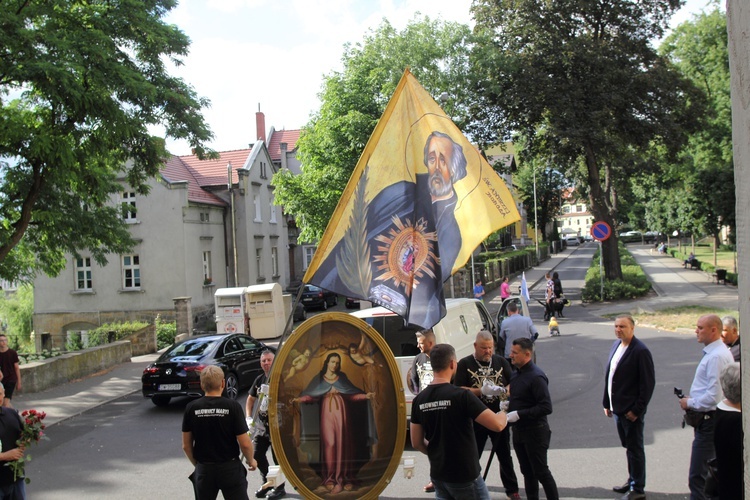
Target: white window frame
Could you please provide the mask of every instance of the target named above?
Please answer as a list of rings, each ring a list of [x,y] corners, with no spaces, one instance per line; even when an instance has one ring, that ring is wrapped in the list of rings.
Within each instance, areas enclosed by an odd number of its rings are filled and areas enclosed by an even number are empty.
[[[211,264],[211,251],[203,251],[202,254],[202,266],[204,285],[213,283]]]
[[[136,196],[135,192],[123,191],[121,194],[121,203],[125,206],[124,215],[124,221],[128,223],[133,223],[137,222],[137,215]],[[131,207],[126,207],[129,205]]]
[[[82,291],[91,291],[93,287],[91,257],[74,258],[75,278],[75,290]]]
[[[262,250],[261,248],[257,248],[255,249],[256,257],[256,268],[257,276],[259,277],[263,276],[262,269]]]
[[[255,193],[254,198],[255,216],[254,221],[257,222],[262,222],[262,217],[260,199],[260,195]]]
[[[276,207],[277,209],[276,205],[274,205],[273,199],[272,197],[270,204],[270,223],[272,223],[276,224],[277,222]]]
[[[308,268],[311,263],[312,259],[317,248],[311,245],[309,246],[303,246],[303,266],[305,270]]]
[[[274,246],[275,247],[271,247],[271,254],[272,272],[272,276],[275,277],[279,276],[278,255],[278,248]]]
[[[140,260],[138,254],[128,254],[122,256],[121,262],[122,264],[122,285],[124,290],[140,290],[141,286]]]

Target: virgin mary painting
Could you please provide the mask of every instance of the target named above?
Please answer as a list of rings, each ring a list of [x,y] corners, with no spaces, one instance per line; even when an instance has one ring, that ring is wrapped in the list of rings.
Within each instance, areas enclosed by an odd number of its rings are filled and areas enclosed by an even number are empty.
[[[366,393],[351,383],[346,374],[341,371],[341,354],[333,352],[326,357],[319,375],[314,377],[296,401],[300,404],[301,422],[302,420],[300,447],[304,450],[310,442],[318,446],[320,450],[313,450],[312,456],[318,455],[319,473],[327,490],[333,494],[352,490],[357,485],[356,476],[359,469],[370,460],[370,449],[377,441],[377,434],[370,400],[376,395],[372,392]],[[354,432],[354,422],[367,422],[367,432]]]

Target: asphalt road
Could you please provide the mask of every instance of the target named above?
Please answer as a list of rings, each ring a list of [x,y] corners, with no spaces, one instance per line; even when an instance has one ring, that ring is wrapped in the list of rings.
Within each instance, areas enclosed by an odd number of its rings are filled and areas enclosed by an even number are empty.
[[[124,499],[147,497],[170,499],[193,498],[187,477],[192,468],[181,452],[180,427],[186,400],[178,398],[167,408],[157,408],[137,394],[100,407],[50,428],[48,440],[29,450],[34,459],[27,466],[27,474],[33,481],[26,487],[30,498],[58,500],[97,498]],[[624,448],[620,447],[613,421],[603,416],[602,401],[604,364],[614,338],[612,321],[593,316],[577,299],[576,288],[581,286],[595,246],[589,244],[577,251],[558,269],[567,295],[574,299],[560,323],[562,336],[551,338],[546,335],[546,324],[541,321],[541,306],[532,307],[532,316],[542,334],[538,342],[537,362],[549,376],[554,412],[550,417],[552,440],[549,458],[562,498],[605,499],[620,498],[609,489],[623,482],[627,476]],[[687,476],[692,432],[679,426],[681,415],[672,387],[678,386],[688,391],[701,349],[694,336],[638,327],[635,332],[652,350],[657,370],[657,386],[646,417],[647,492],[650,499],[688,499]],[[430,498],[422,492],[429,470],[426,457],[406,447],[403,454],[417,457],[416,477],[408,481],[399,470],[380,498]],[[497,467],[493,465],[487,482],[493,498],[505,499]],[[259,485],[259,474],[251,473],[249,478],[252,491]],[[302,498],[289,490],[288,498]],[[482,461],[483,468],[488,456],[485,452]]]

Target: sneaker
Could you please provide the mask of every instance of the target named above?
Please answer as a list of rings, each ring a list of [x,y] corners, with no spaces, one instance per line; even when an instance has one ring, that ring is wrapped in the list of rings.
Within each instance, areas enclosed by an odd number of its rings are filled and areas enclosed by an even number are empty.
[[[507,499],[510,500],[521,500],[520,494],[517,492],[513,493],[511,493],[507,494]]]
[[[433,493],[435,490],[434,486],[432,482],[431,482],[426,485],[423,488],[426,493]]]

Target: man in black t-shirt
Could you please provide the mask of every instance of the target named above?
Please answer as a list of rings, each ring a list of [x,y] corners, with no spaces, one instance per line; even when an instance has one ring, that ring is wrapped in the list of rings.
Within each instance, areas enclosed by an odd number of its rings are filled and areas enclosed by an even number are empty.
[[[242,408],[239,403],[222,396],[225,385],[224,373],[218,366],[210,365],[202,370],[200,380],[205,396],[188,404],[183,418],[182,429],[182,446],[186,456],[195,467],[193,477],[196,499],[201,500],[215,500],[220,489],[225,499],[247,500],[247,472],[239,458],[240,450],[248,462],[248,470],[255,470],[256,462],[253,456],[253,446],[249,436]]]
[[[454,348],[448,344],[438,344],[429,352],[434,376],[432,383],[418,394],[413,401],[410,427],[412,447],[428,455],[431,479],[439,498],[469,499],[484,500],[490,498],[486,485],[482,479],[473,427],[474,421],[496,432],[502,431],[506,425],[506,416],[504,412],[493,413],[479,399],[470,392],[452,385],[451,380],[456,373],[457,362]]]
[[[477,334],[474,344],[475,352],[459,361],[453,384],[468,390],[476,396],[491,410],[495,412],[499,411],[501,399],[507,399],[505,388],[510,381],[512,370],[508,361],[503,357],[494,353],[494,342],[492,334],[488,331],[482,330]],[[500,467],[500,476],[508,498],[512,500],[520,500],[518,481],[514,470],[510,447],[510,429],[507,428],[498,433],[492,431],[474,421],[474,431],[479,459],[482,454],[488,437],[497,456]]]
[[[272,500],[285,496],[285,482],[273,488],[265,486],[269,469],[269,463],[266,455],[270,447],[274,464],[279,465],[271,443],[268,416],[268,387],[270,379],[270,371],[275,356],[273,352],[267,349],[260,354],[260,365],[263,371],[255,380],[249,392],[246,404],[246,413],[251,431],[253,437],[254,457],[257,463],[258,470],[261,474],[262,480],[261,486],[255,493],[256,498],[265,498]]]
[[[415,356],[409,373],[410,388],[413,393],[417,394],[432,382],[433,374],[429,353],[436,343],[434,332],[431,328],[416,333],[418,349],[422,352]],[[430,482],[423,488],[426,493],[430,493],[434,492],[434,485]]]

